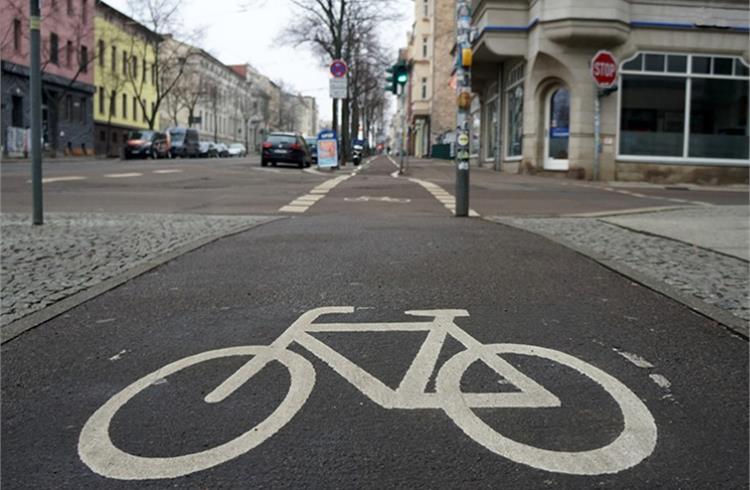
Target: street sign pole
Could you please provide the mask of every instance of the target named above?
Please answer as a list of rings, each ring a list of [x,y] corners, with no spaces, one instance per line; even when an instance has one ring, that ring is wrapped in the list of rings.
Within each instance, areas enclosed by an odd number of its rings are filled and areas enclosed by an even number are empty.
[[[470,140],[469,135],[469,109],[471,97],[471,46],[470,42],[471,22],[471,12],[468,0],[457,0],[456,5],[456,45],[457,57],[456,61],[457,89],[457,97],[458,103],[456,133],[456,182],[455,217],[466,217],[469,213],[469,160],[470,156],[469,147]]]
[[[41,148],[42,133],[41,128],[42,124],[41,91],[40,34],[41,17],[39,0],[30,0],[30,85],[31,129],[30,138],[32,169],[33,221],[34,225],[43,225],[42,165]]]
[[[595,85],[594,89],[594,153],[593,178],[595,181],[600,179],[601,153],[601,97],[607,95],[612,92],[615,88],[617,77],[617,63],[615,58],[610,52],[602,50],[596,53],[591,62],[591,74]]]
[[[594,105],[595,103],[594,118],[594,143],[595,153],[593,173],[593,180],[598,181],[600,172],[601,144],[601,117],[600,113],[601,103],[600,99],[601,97],[598,87],[596,87],[595,92]]]

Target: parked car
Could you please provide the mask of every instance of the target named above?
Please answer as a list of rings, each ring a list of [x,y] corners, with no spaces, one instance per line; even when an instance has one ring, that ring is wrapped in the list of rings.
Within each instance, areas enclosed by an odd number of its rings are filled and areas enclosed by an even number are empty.
[[[238,143],[234,143],[229,145],[228,150],[230,157],[243,157],[247,155],[247,150],[244,145]]]
[[[217,148],[215,143],[208,141],[201,141],[199,144],[199,157],[206,158],[214,158],[218,156]]]
[[[317,164],[318,162],[317,143],[317,139],[315,138],[306,138],[305,140],[308,146],[311,156],[311,160],[313,164]]]
[[[169,146],[168,139],[165,133],[147,130],[141,131],[133,131],[129,132],[123,151],[123,155],[124,159],[143,158],[166,158],[169,154]]]
[[[193,158],[198,156],[199,152],[199,138],[197,129],[191,128],[174,127],[167,130],[169,134],[171,142],[171,156],[174,158],[178,157],[187,158]]]
[[[280,133],[269,133],[262,146],[262,150],[261,165],[265,167],[270,164],[275,166],[278,163],[290,163],[295,164],[300,168],[311,166],[312,158],[308,146],[305,141],[299,134],[293,133]]]
[[[222,143],[217,143],[216,145],[216,149],[219,157],[224,158],[229,156],[228,148],[226,144]]]

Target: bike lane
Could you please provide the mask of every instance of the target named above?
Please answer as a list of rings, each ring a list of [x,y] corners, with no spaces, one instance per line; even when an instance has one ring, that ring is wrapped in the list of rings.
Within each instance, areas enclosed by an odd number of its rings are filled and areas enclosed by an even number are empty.
[[[478,220],[459,220],[437,213],[400,216],[388,210],[389,202],[376,203],[382,213],[324,212],[268,224],[184,255],[25,334],[2,346],[2,485],[8,488],[241,488],[253,487],[477,488],[743,488],[747,483],[748,400],[747,344],[706,319],[562,247],[527,233]],[[386,408],[388,401],[365,395],[334,366],[295,343],[289,348],[313,367],[289,371],[275,361],[220,403],[205,403],[203,399],[262,348],[193,364],[171,374],[165,370],[149,379],[146,388],[115,412],[107,432],[84,436],[85,448],[107,438],[122,451],[152,460],[208,451],[243,435],[281,407],[283,427],[260,426],[268,440],[207,469],[168,479],[124,480],[100,476],[79,458],[82,429],[93,414],[132,383],[182,358],[231,347],[271,345],[304,313],[320,306],[354,306],[354,312],[322,316],[315,323],[386,324],[416,321],[405,311],[457,309],[469,313],[454,320],[459,329],[481,344],[523,344],[543,349],[502,348],[502,377],[482,363],[466,365],[461,342],[448,337],[435,354],[437,377],[430,372],[426,390],[449,412],[435,408]],[[396,389],[416,357],[428,333],[396,326],[378,331],[315,332],[312,337],[360,366],[387,387]],[[590,451],[609,446],[631,425],[634,450],[649,456],[620,471],[586,476],[539,468],[547,454]],[[463,392],[494,394],[526,393],[519,400],[534,399],[533,408],[496,404],[499,408],[471,408],[492,431],[532,449],[521,454],[494,442],[463,423],[461,396],[449,389],[458,382]],[[622,416],[622,405],[637,406],[639,402],[620,395],[629,391],[648,409],[656,427],[655,449],[649,449],[647,420],[637,414],[635,425]],[[135,460],[96,470],[120,477],[149,477],[146,463]],[[295,407],[283,401],[293,381],[292,395],[310,395]],[[591,365],[625,386],[601,385],[602,377],[586,367]],[[166,471],[200,465],[189,460],[165,463]],[[379,196],[393,194],[384,181],[367,192]],[[610,469],[594,454],[590,468]],[[418,389],[404,399],[419,400]],[[539,386],[560,402],[550,402]],[[515,461],[496,452],[513,453]],[[584,471],[568,464],[566,471]]]

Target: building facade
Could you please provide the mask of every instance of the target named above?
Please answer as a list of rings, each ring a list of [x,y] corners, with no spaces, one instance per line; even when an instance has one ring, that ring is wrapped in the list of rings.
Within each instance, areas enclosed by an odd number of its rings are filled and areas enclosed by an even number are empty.
[[[599,50],[610,50],[619,61],[617,90],[601,97],[601,145],[599,178],[605,180],[647,180],[665,182],[689,181],[711,183],[747,180],[750,163],[748,122],[749,52],[748,3],[744,0],[700,1],[572,0],[478,0],[473,2],[473,21],[478,35],[474,41],[473,90],[478,94],[481,125],[479,159],[509,172],[565,172],[575,177],[589,179],[595,175],[594,120],[596,89],[590,74],[590,61]]]
[[[311,96],[298,95],[294,97],[294,103],[296,110],[296,130],[306,136],[310,137],[317,136],[318,130],[318,117],[317,104],[315,98]]]
[[[95,147],[97,153],[112,156],[120,155],[128,134],[132,131],[149,129],[149,117],[153,112],[157,95],[155,75],[156,59],[153,48],[155,34],[134,20],[103,2],[99,1],[96,5],[95,32],[96,44],[96,58],[94,66],[96,93],[94,100],[93,115],[95,123]]]
[[[41,40],[43,143],[44,151],[49,154],[92,154],[94,147],[94,125],[92,115],[92,105],[95,88],[92,62],[94,58],[94,0],[81,0],[74,2],[44,2],[42,7]],[[1,102],[3,155],[22,155],[28,152],[27,131],[30,125],[29,70],[29,2],[21,0],[3,0],[3,6],[0,10],[0,28],[3,34],[0,54],[2,59]]]

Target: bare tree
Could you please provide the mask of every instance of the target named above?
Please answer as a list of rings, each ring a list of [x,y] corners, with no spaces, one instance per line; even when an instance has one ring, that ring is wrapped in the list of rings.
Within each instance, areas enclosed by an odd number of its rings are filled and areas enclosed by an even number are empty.
[[[202,37],[202,30],[187,31],[184,27],[180,15],[181,0],[129,0],[128,4],[132,16],[153,33],[145,42],[133,43],[131,57],[140,56],[141,60],[152,57],[154,61],[151,68],[151,81],[144,69],[139,76],[136,62],[131,61],[133,68],[130,73],[130,83],[143,114],[150,129],[154,129],[158,120],[159,109],[165,104],[170,94],[177,86],[186,71],[190,58],[198,55],[198,50],[192,47]],[[147,106],[147,100],[143,97],[147,82],[153,84],[156,93],[152,108]]]

